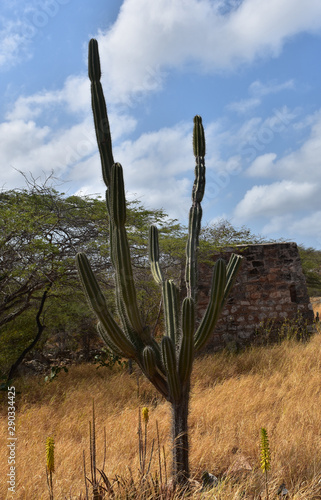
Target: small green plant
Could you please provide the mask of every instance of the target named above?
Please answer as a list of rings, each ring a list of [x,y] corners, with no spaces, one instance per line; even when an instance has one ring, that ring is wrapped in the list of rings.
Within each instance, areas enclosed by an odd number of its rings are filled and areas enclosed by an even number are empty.
[[[46,442],[46,465],[47,481],[49,492],[49,496],[50,500],[53,500],[53,487],[52,476],[55,470],[54,459],[54,441],[53,437],[47,437]]]
[[[312,334],[312,329],[309,328],[307,320],[304,319],[300,311],[292,318],[286,318],[283,320],[279,320],[268,318],[260,323],[255,332],[254,341],[256,345],[267,345],[275,343],[281,343],[286,340],[288,341],[293,340],[300,342],[307,342],[310,338]]]
[[[56,378],[57,378],[59,373],[63,370],[66,374],[68,372],[68,368],[65,366],[52,366],[51,369],[50,374],[45,377],[45,382],[51,382]]]
[[[270,470],[271,466],[270,453],[269,442],[267,432],[265,428],[261,428],[261,436],[260,447],[261,451],[260,458],[260,463],[261,469],[265,476],[266,499],[268,500],[269,498],[268,486],[267,473]]]
[[[308,322],[303,318],[302,314],[299,310],[296,315],[293,319],[287,318],[284,320],[279,329],[279,337],[280,341],[285,340],[290,340],[294,339],[300,342],[305,342],[309,340],[313,331],[308,329]]]
[[[112,368],[116,365],[120,366],[125,368],[128,367],[128,362],[123,360],[122,358],[108,349],[107,348],[103,348],[100,353],[95,356],[95,362],[98,363],[97,369],[102,368],[100,367]]]

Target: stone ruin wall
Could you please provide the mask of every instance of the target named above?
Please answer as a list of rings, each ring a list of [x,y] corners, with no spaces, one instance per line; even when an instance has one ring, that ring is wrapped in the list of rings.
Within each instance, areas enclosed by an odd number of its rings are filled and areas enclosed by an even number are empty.
[[[240,271],[223,310],[212,337],[205,350],[212,351],[227,345],[234,347],[249,344],[262,323],[272,319],[277,323],[283,323],[286,318],[295,319],[299,312],[310,325],[313,321],[314,317],[307,290],[305,277],[302,271],[301,261],[296,243],[281,243],[242,245],[227,249],[213,256],[213,261],[220,257],[228,261],[232,252],[242,255],[243,259]],[[198,300],[198,318],[202,317],[207,306],[212,274],[212,269],[207,264],[200,264],[198,280],[199,285]]]

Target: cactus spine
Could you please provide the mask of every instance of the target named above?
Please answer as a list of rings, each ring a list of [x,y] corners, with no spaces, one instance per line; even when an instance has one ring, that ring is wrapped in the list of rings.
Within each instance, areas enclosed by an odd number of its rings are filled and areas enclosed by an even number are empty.
[[[126,229],[126,204],[122,166],[118,163],[114,163],[111,138],[106,105],[100,80],[101,74],[97,40],[91,40],[89,44],[89,77],[91,81],[92,107],[97,140],[101,159],[103,178],[106,185],[106,203],[109,216],[111,260],[115,270],[116,280],[115,295],[117,308],[122,327],[120,327],[108,312],[106,302],[86,256],[82,253],[77,254],[76,263],[87,298],[98,319],[98,333],[109,348],[119,355],[135,360],[146,376],[162,395],[170,402],[172,407],[173,455],[173,476],[176,483],[184,484],[189,476],[188,449],[188,428],[187,424],[190,387],[190,380],[195,352],[204,346],[212,333],[241,263],[241,257],[233,254],[227,267],[224,260],[218,260],[214,267],[211,292],[208,307],[200,324],[195,332],[195,312],[197,296],[197,255],[202,213],[201,203],[205,188],[205,137],[201,116],[194,116],[193,145],[195,160],[195,178],[192,190],[192,204],[189,216],[189,229],[186,247],[186,266],[185,275],[187,294],[180,311],[178,289],[172,280],[165,280],[159,262],[159,248],[157,227],[151,226],[149,236],[149,258],[152,274],[155,280],[162,288],[165,320],[165,333],[160,344],[152,337],[149,327],[143,324],[138,309]]]

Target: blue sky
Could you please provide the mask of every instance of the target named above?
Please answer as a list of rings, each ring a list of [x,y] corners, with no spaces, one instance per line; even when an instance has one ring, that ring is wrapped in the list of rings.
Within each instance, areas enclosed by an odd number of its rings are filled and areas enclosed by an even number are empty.
[[[115,160],[123,165],[128,199],[139,198],[147,208],[163,208],[171,217],[187,223],[194,167],[191,136],[194,114],[202,115],[207,141],[207,176],[206,195],[203,202],[203,224],[226,218],[235,226],[245,225],[268,239],[281,238],[321,249],[321,4],[320,0],[149,0],[23,0],[2,0],[0,10],[0,147],[1,188],[8,189],[24,187],[24,180],[19,171],[43,180],[53,171],[55,176],[67,182],[60,187],[67,193],[99,194],[104,192],[90,106],[90,93],[87,75],[87,49],[89,38],[96,37],[99,43],[103,75],[102,79],[111,125]]]

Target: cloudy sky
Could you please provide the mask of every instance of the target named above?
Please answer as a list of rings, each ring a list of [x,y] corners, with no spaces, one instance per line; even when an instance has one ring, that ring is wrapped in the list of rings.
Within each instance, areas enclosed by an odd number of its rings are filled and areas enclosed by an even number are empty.
[[[65,182],[60,188],[67,193],[99,194],[104,192],[90,106],[90,93],[87,75],[87,49],[89,38],[96,37],[99,43],[103,75],[102,80],[110,118],[115,160],[123,164],[128,199],[139,198],[147,208],[164,208],[169,215],[185,223],[189,207],[194,165],[191,136],[194,114],[202,115],[207,141],[207,184],[203,207],[203,223],[225,218],[238,227],[243,225],[268,238],[281,238],[321,249],[321,0],[94,0],[1,0],[0,13],[0,189],[22,188],[24,180],[19,171],[40,179],[52,173]]]

